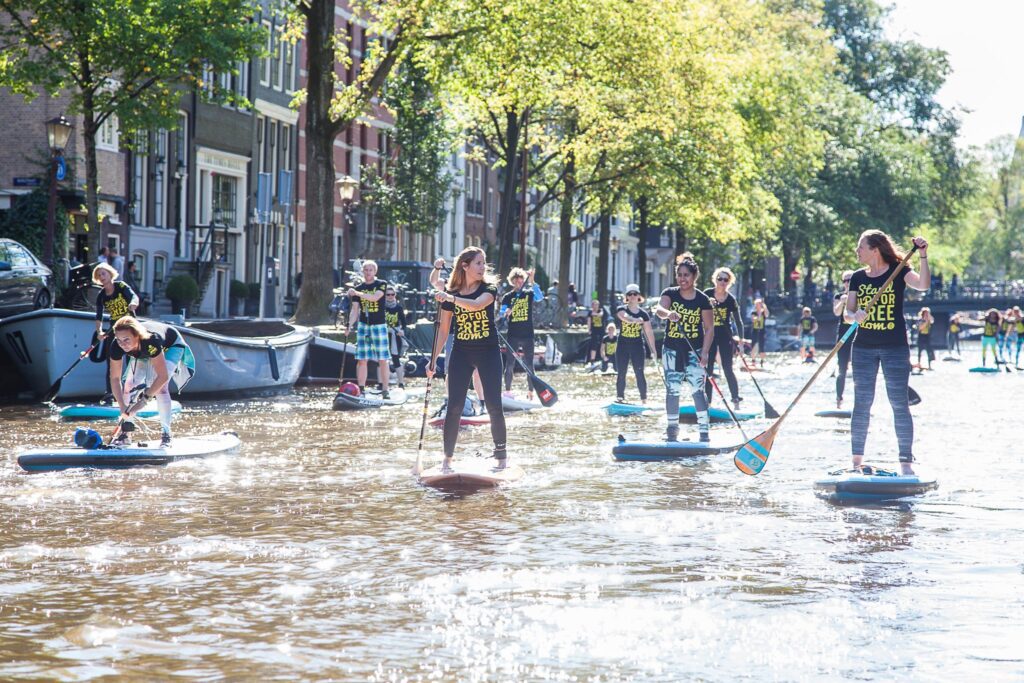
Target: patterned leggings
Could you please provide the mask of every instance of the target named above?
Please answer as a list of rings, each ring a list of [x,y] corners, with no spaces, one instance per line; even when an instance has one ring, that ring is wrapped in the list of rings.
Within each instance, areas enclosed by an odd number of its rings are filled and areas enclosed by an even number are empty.
[[[852,375],[854,383],[854,405],[851,423],[851,443],[853,455],[863,455],[870,421],[870,412],[874,399],[877,374],[880,365],[883,373],[886,390],[893,412],[900,462],[914,462],[913,451],[914,427],[908,401],[908,384],[911,367],[909,350],[907,346],[867,347],[854,343],[852,354]]]

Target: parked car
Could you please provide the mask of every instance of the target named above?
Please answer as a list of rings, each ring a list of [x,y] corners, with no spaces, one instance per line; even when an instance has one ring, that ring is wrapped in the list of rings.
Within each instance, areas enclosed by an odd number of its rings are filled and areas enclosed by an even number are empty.
[[[53,294],[53,278],[51,270],[22,245],[12,239],[0,238],[0,317],[6,316],[51,306]]]

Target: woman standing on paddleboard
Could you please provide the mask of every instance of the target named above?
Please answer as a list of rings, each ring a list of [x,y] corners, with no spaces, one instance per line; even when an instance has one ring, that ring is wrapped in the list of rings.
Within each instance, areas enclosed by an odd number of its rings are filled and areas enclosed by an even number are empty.
[[[502,363],[494,317],[494,305],[497,295],[497,280],[489,271],[483,250],[477,247],[467,247],[457,257],[445,290],[437,294],[437,300],[442,302],[438,329],[447,330],[454,320],[452,353],[446,359],[447,406],[443,430],[444,460],[442,470],[450,470],[458,435],[460,420],[459,410],[451,407],[464,405],[474,369],[479,371],[486,404],[489,413],[494,450],[493,456],[498,460],[498,469],[505,469],[507,462],[506,429],[501,400]],[[445,341],[444,336],[437,334],[430,362],[426,371],[429,377],[433,376],[437,358]]]
[[[849,289],[853,271],[846,270],[842,274],[843,291],[834,295],[833,311],[839,318],[836,341],[840,340],[851,325],[845,321],[844,314],[849,296]],[[844,397],[845,385],[850,363],[853,342],[842,345],[839,350],[837,356],[836,401],[836,409],[841,409]]]
[[[950,358],[954,348],[959,358],[960,354],[960,343],[961,321],[961,317],[959,313],[954,313],[950,319],[947,335],[947,350]]]
[[[730,324],[730,317],[735,321],[737,336],[743,339],[743,324],[736,298],[728,291],[735,281],[735,275],[728,267],[720,267],[713,272],[715,286],[704,290],[714,305],[714,328],[707,369],[707,376],[713,375],[716,353],[721,360],[722,369],[727,381],[734,407],[737,411],[742,398],[739,396],[737,379],[733,368],[734,344],[732,330]],[[705,393],[709,405],[711,401],[712,387],[710,379],[705,381]]]
[[[501,313],[508,321],[506,340],[504,378],[506,392],[511,390],[516,362],[514,355],[518,352],[531,373],[534,369],[534,329],[533,314],[535,302],[543,301],[544,297],[539,286],[534,283],[534,269],[526,270],[517,267],[510,271],[508,282],[514,287],[501,299]],[[527,401],[533,401],[534,383],[527,372]]]
[[[695,287],[700,271],[695,260],[684,255],[676,264],[677,286],[664,289],[654,313],[663,320],[668,320],[662,356],[666,388],[666,440],[678,441],[679,425],[679,402],[683,382],[688,383],[694,402],[700,441],[706,443],[710,441],[708,403],[704,392],[705,372],[710,352],[714,322],[713,307],[708,296]]]
[[[878,370],[881,365],[888,396],[893,412],[901,466],[903,475],[912,475],[914,427],[908,401],[908,386],[911,363],[903,307],[906,287],[922,291],[927,290],[930,283],[926,239],[915,236],[914,243],[919,249],[920,273],[908,267],[901,270],[893,280],[890,290],[882,293],[871,311],[865,312],[863,308],[901,262],[903,255],[883,231],[869,230],[861,234],[856,250],[858,261],[866,266],[853,274],[850,284],[845,319],[859,324],[852,351],[852,365],[855,390],[851,428],[853,468],[859,469],[862,464]]]
[[[762,298],[755,298],[754,303],[753,310],[751,314],[751,326],[752,330],[751,339],[751,365],[754,365],[754,354],[756,348],[759,358],[759,365],[763,368],[766,355],[765,350],[766,328],[766,322],[770,315],[769,311]]]
[[[986,366],[987,353],[991,349],[995,364],[998,366],[999,360],[996,337],[1001,327],[1001,317],[999,311],[991,307],[985,314],[983,332],[981,341],[982,349],[982,367]]]
[[[116,343],[110,350],[110,377],[115,399],[121,410],[121,427],[113,445],[128,444],[132,417],[154,397],[157,401],[162,431],[161,448],[171,444],[172,404],[170,394],[170,380],[174,379],[178,392],[182,390],[195,372],[195,360],[190,348],[177,330],[165,324],[149,321],[142,323],[129,315],[117,320],[113,327]],[[140,386],[143,391],[129,405],[129,398]]]
[[[644,338],[652,352],[657,348],[650,320],[650,315],[639,306],[643,298],[638,285],[629,283],[624,290],[625,304],[617,308],[615,315],[620,327],[615,356],[615,366],[617,373],[616,388],[617,402],[625,403],[624,395],[627,375],[630,365],[633,368],[642,405],[646,403],[647,385],[644,370],[645,355],[644,348]]]
[[[920,312],[917,323],[918,333],[918,343],[917,364],[918,368],[923,369],[921,365],[921,358],[923,351],[926,355],[928,364],[928,370],[932,370],[932,363],[935,357],[931,342],[931,334],[934,324],[934,320],[929,307],[923,307]]]

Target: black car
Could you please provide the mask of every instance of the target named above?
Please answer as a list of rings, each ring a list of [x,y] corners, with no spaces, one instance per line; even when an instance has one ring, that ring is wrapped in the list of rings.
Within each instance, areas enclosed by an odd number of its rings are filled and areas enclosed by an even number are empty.
[[[0,238],[0,317],[42,308],[50,308],[53,292],[52,271],[22,245],[12,239]]]

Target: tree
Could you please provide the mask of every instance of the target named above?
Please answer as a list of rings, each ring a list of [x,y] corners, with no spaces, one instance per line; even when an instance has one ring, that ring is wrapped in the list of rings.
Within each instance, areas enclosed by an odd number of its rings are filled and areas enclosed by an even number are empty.
[[[211,73],[235,71],[239,61],[252,59],[262,42],[260,26],[250,20],[257,8],[247,0],[53,0],[45,3],[34,0],[0,0],[0,85],[31,99],[42,93],[69,97],[71,113],[82,114],[86,173],[86,203],[88,227],[99,226],[96,148],[96,135],[103,123],[115,116],[123,135],[154,127],[173,127],[183,88],[200,88]]]
[[[386,134],[397,154],[387,162],[386,170],[382,175],[375,166],[364,167],[367,202],[373,206],[376,213],[390,226],[404,226],[413,233],[431,234],[443,222],[446,214],[446,201],[451,191],[451,174],[445,170],[453,139],[445,127],[439,102],[427,83],[423,69],[410,60],[401,66],[384,93],[383,104],[395,114],[395,125]]]

